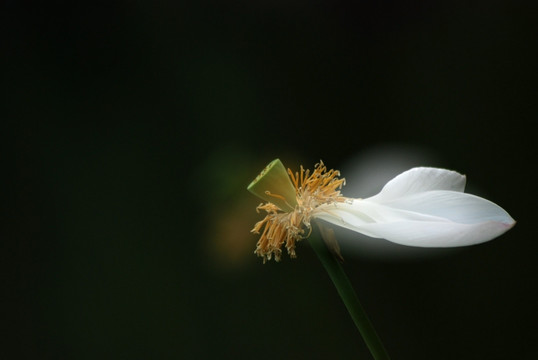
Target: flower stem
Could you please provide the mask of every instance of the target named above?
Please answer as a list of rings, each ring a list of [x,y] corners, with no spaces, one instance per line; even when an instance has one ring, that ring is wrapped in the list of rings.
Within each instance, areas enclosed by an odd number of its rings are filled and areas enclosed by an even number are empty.
[[[381,341],[366,314],[353,288],[340,263],[330,251],[324,241],[318,236],[312,235],[308,240],[328,273],[354,322],[362,336],[363,339],[375,360],[386,360],[390,359]]]

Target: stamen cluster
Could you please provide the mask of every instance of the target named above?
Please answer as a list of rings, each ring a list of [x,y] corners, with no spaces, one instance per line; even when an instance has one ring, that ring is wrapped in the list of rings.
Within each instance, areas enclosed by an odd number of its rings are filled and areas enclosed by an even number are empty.
[[[260,204],[257,208],[258,213],[261,209],[267,213],[264,219],[255,224],[251,232],[261,235],[254,253],[263,258],[264,263],[274,257],[275,261],[280,261],[282,253],[281,249],[284,243],[290,257],[296,258],[295,250],[296,242],[309,236],[311,232],[310,220],[317,207],[324,204],[330,204],[336,202],[343,202],[347,199],[341,195],[339,190],[345,183],[345,179],[339,179],[340,173],[336,170],[328,170],[321,160],[312,173],[301,166],[300,171],[294,173],[288,168],[288,174],[295,188],[296,204],[291,211],[285,211],[270,202]],[[269,196],[285,200],[282,195],[265,192]]]

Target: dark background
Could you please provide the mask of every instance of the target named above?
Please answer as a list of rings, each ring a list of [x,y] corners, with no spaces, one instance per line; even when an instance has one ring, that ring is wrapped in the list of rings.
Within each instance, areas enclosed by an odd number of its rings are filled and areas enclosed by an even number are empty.
[[[468,2],[331,1],[107,2],[5,2],[2,12],[3,147],[5,225],[1,251],[3,280],[1,357],[8,359],[205,359],[209,358],[368,359],[369,355],[328,278],[306,241],[298,246],[298,259],[263,265],[252,253],[257,238],[248,232],[259,216],[254,211],[257,201],[244,188],[267,162],[278,156],[292,169],[301,164],[311,168],[321,157],[330,168],[339,168],[361,153],[380,145],[415,146],[437,155],[429,164],[463,171],[481,194],[505,208],[519,223],[505,235],[484,245],[411,258],[346,256],[345,269],[393,359],[528,359],[537,357],[536,276],[536,136],[530,125],[537,116],[536,7],[510,1]]]

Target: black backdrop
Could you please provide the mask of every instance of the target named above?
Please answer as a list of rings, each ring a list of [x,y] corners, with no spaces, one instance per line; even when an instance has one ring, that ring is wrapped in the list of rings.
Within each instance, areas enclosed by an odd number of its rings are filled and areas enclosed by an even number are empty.
[[[537,357],[536,250],[535,134],[530,125],[536,117],[536,7],[507,1],[477,3],[459,2],[321,1],[117,2],[5,2],[2,11],[2,37],[4,170],[5,235],[2,240],[3,306],[3,358],[21,359],[170,358],[344,359],[369,356],[333,287],[306,242],[299,245],[298,259],[263,265],[252,253],[257,238],[247,233],[256,219],[256,201],[244,189],[266,162],[280,156],[289,167],[311,166],[321,158],[330,168],[341,168],[355,157],[383,145],[417,147],[436,156],[429,164],[463,171],[480,194],[503,206],[519,223],[505,236],[483,245],[411,258],[346,256],[346,270],[393,359],[508,359]]]

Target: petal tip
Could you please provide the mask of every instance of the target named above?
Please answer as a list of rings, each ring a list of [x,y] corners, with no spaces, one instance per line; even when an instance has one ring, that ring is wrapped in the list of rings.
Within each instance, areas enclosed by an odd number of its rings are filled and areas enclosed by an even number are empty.
[[[512,219],[508,222],[504,222],[502,223],[506,228],[507,230],[513,227],[517,222],[516,220]]]

